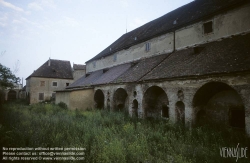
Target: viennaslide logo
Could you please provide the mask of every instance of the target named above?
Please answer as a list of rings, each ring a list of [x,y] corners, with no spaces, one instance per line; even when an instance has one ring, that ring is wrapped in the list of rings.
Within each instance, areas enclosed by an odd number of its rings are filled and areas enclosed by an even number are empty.
[[[236,158],[236,162],[239,160],[237,159],[244,158],[248,158],[247,155],[247,153],[248,147],[239,147],[239,142],[238,145],[235,147],[224,147],[220,148],[220,153],[221,157],[226,158]]]

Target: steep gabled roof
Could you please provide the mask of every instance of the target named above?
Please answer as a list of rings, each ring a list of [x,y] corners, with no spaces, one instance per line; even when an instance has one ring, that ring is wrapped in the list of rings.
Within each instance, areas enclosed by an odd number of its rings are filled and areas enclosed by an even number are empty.
[[[191,77],[196,77],[205,75],[218,74],[224,74],[240,72],[250,72],[250,45],[249,47],[250,39],[250,34],[243,36],[235,36],[221,41],[217,41],[205,44],[201,46],[197,53],[195,53],[195,49],[191,48],[184,50],[178,51],[172,54],[154,69],[142,78],[141,81],[151,80],[166,79],[178,78]]]
[[[102,70],[97,70],[99,71],[92,72],[83,76],[71,84],[67,87],[65,88],[67,89],[81,87],[88,87],[92,85],[94,81],[96,81],[102,74]]]
[[[118,83],[131,82],[135,82],[142,78],[142,77],[148,73],[165,59],[169,54],[165,54],[165,55],[156,56],[139,60],[139,61],[132,63],[132,66],[124,73],[120,76],[111,82],[114,83]]]
[[[153,57],[142,59],[137,61],[119,65],[106,69],[91,72],[89,76],[80,78],[80,79],[70,85],[67,89],[81,87],[87,87],[96,85],[107,84],[123,83],[136,82],[140,82],[156,80],[171,80],[177,78],[181,78],[198,77],[206,75],[210,75],[235,73],[250,72],[250,48],[249,44],[250,40],[250,33],[245,35],[233,36],[233,37],[204,44],[197,47],[191,47],[187,49],[182,50],[171,53],[160,55]]]
[[[96,71],[92,72],[87,76],[84,76],[77,80],[73,83],[68,86],[67,89],[75,88],[80,87],[87,87],[92,85],[105,84],[111,83],[114,80],[129,69],[131,67],[131,63],[125,63],[127,64],[123,64],[106,69]]]
[[[246,2],[249,2],[249,0],[196,0],[179,8],[170,12],[165,15],[150,22],[130,32],[123,35],[117,40],[97,55],[85,63],[95,60],[108,56],[116,52],[121,50],[126,49],[134,45],[145,41],[157,36],[170,32],[174,30],[193,23],[214,15],[218,13],[231,8],[236,7]],[[137,38],[135,41],[135,37]],[[112,49],[110,52],[110,48]]]
[[[112,83],[115,80],[121,75],[125,72],[131,67],[131,63],[125,63],[127,64],[123,64],[116,66],[112,67],[108,69],[104,69],[103,71],[103,75],[98,79],[94,82],[93,81],[93,85],[104,84]]]
[[[78,64],[73,64],[73,69],[76,70],[85,70],[86,69],[86,65]]]
[[[31,77],[35,77],[52,78],[70,79],[74,79],[73,78],[70,61],[58,60],[52,59],[50,59],[47,61],[30,75],[30,76],[26,78],[26,80],[30,78]],[[49,63],[50,61],[50,65]]]

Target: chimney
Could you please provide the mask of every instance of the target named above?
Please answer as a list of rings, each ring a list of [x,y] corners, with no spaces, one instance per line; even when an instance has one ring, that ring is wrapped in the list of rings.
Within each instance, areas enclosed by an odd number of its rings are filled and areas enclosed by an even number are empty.
[[[49,57],[48,66],[52,65],[51,64],[51,61]]]

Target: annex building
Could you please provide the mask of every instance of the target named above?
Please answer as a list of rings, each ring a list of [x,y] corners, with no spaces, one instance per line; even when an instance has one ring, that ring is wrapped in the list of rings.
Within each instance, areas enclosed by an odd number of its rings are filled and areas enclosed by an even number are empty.
[[[71,67],[70,61],[58,60],[53,59],[49,59],[29,76],[26,79],[26,96],[28,99],[30,104],[46,101],[56,100],[55,99],[56,92],[55,91],[63,89],[71,84],[75,80],[79,78],[79,75],[84,75],[85,73],[85,65],[73,64],[73,70]]]
[[[191,126],[208,122],[208,121],[245,130],[250,137],[250,0],[196,0],[164,15],[134,30],[123,35],[113,43],[86,63],[86,74],[68,86],[56,92],[56,103],[64,102],[72,109],[85,109],[95,107],[102,109],[118,110],[128,112],[132,116],[136,116],[141,118],[148,117],[163,117],[175,122],[179,121],[183,123],[187,126]]]

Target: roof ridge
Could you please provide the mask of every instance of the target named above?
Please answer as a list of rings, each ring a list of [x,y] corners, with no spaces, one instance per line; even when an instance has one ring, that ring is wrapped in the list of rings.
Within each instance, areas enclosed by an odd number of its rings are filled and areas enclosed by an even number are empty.
[[[190,2],[163,15],[123,35],[116,40],[95,56],[86,62],[87,63],[91,61],[99,59],[113,54],[123,49],[125,49],[137,44],[144,42],[150,39],[167,33],[177,29],[181,28],[186,25],[194,23],[204,18],[213,16],[214,15],[239,6],[250,2],[247,0],[229,0],[225,4],[226,0],[222,1],[222,0],[218,1],[216,0],[210,1],[202,0],[196,1]],[[177,19],[175,18],[179,18],[178,23],[174,24],[171,22]],[[136,41],[132,37],[138,37]],[[112,47],[112,51],[109,50],[110,47]]]

